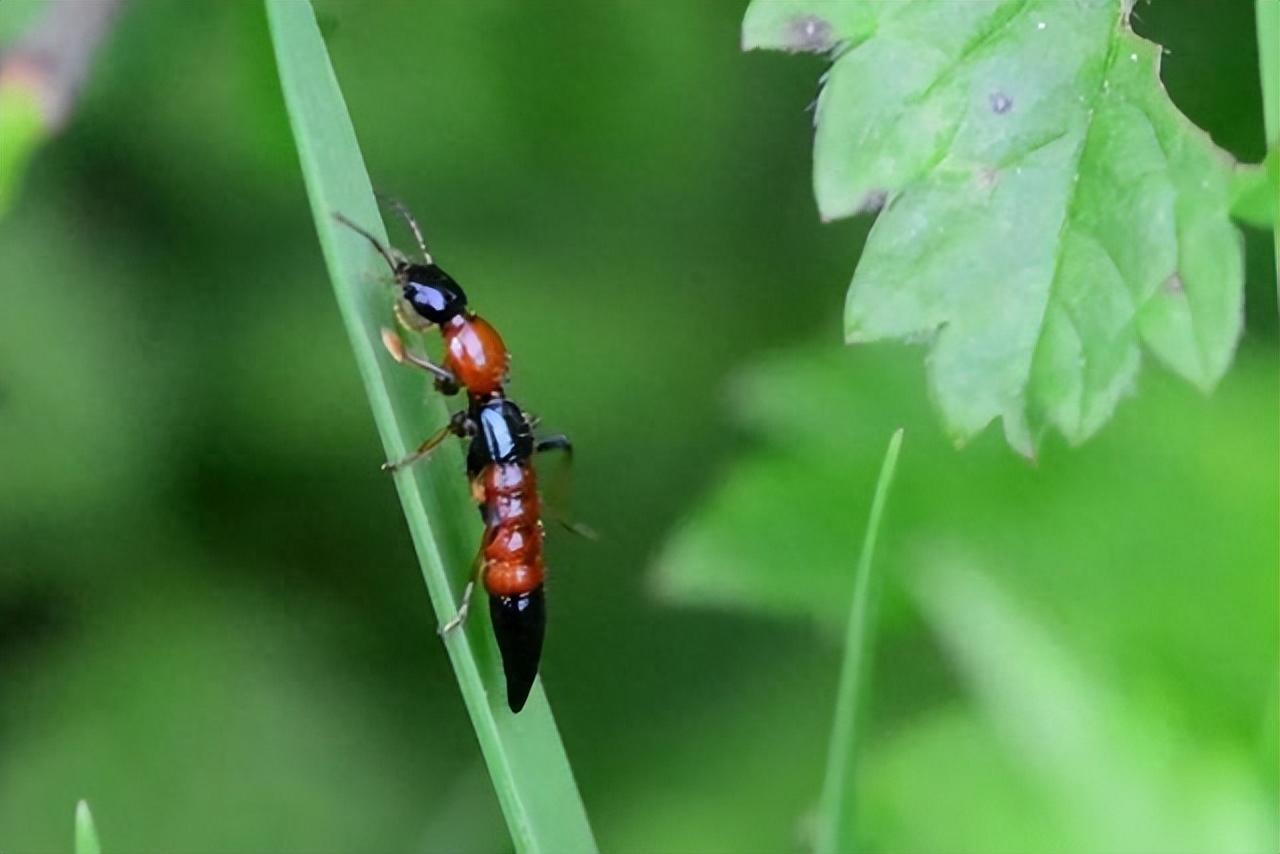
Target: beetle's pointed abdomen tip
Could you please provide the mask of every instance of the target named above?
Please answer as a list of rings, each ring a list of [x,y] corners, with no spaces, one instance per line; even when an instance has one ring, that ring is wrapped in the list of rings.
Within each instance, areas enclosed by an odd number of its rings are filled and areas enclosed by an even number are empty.
[[[489,596],[491,619],[501,655],[506,682],[508,705],[513,713],[517,713],[524,707],[537,676],[545,632],[546,618],[544,590],[541,584],[531,592],[516,596]]]

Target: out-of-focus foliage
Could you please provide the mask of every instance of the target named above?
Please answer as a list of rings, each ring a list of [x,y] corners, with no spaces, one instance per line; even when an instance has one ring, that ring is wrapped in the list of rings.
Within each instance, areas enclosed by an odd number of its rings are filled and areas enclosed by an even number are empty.
[[[4,148],[0,152],[0,214],[11,203],[18,189],[20,176],[33,152],[46,137],[48,132],[40,112],[40,108],[32,91],[0,74],[0,138],[4,143]]]
[[[1248,350],[1213,400],[1198,400],[1167,377],[1153,377],[1112,433],[1074,452],[1052,445],[1038,467],[1027,467],[990,435],[958,457],[937,432],[911,444],[901,463],[884,547],[877,562],[891,582],[886,597],[875,702],[920,704],[918,598],[925,596],[924,618],[945,647],[959,646],[958,675],[978,692],[991,681],[1016,680],[997,699],[1022,692],[1022,707],[922,708],[892,724],[893,737],[870,744],[865,820],[878,850],[1166,850],[1182,834],[1185,850],[1222,851],[1226,840],[1247,841],[1230,850],[1257,850],[1277,829],[1265,807],[1273,791],[1275,644],[1277,469],[1274,353]],[[919,382],[911,353],[879,351],[795,354],[755,369],[735,385],[738,417],[766,446],[726,479],[707,506],[688,521],[659,562],[658,589],[669,600],[814,618],[833,635],[846,615],[857,517],[871,498],[854,484],[875,469],[879,441],[896,423],[925,423],[929,415],[923,402],[895,407],[896,390]],[[1005,783],[961,784],[956,774],[977,728],[1012,776]],[[909,779],[924,786],[931,803],[961,785],[967,807],[954,807],[955,833],[915,819]],[[1066,691],[1100,719],[1124,721],[1088,751],[1075,749],[1080,725],[1064,707]],[[1062,801],[1062,776],[1072,797],[1114,778],[1133,780],[1134,800],[1087,805]],[[1012,598],[1025,615],[998,629],[982,607],[961,608],[961,597],[934,592],[972,587],[979,606],[993,597]],[[1057,645],[1065,676],[1020,677],[1040,670],[1015,658],[1036,645]],[[986,579],[981,585],[937,582],[957,565],[978,567]],[[1161,779],[1161,761],[1177,768],[1178,787],[1149,785]],[[1010,822],[997,832],[982,816],[1027,815],[1038,818]],[[812,399],[822,403],[811,418],[796,417]],[[966,674],[965,654],[978,658],[979,675]],[[1024,802],[1030,790],[1039,793],[1035,810]],[[1112,693],[1105,706],[1089,697]]]
[[[513,348],[516,399],[576,440],[576,514],[605,535],[597,545],[548,532],[552,582],[544,683],[603,850],[795,850],[819,791],[839,660],[835,608],[842,610],[877,464],[894,427],[908,435],[876,564],[900,583],[886,591],[862,790],[864,837],[874,850],[1072,850],[1086,815],[1040,753],[1070,742],[1025,737],[985,679],[1016,664],[958,645],[953,627],[993,612],[1057,649],[1073,697],[1101,697],[1124,718],[1097,738],[1144,781],[1152,766],[1186,778],[1141,796],[1148,817],[1186,806],[1183,823],[1240,805],[1230,824],[1253,840],[1252,797],[1275,803],[1277,377],[1274,267],[1267,237],[1251,235],[1246,252],[1246,328],[1239,358],[1211,399],[1153,369],[1110,428],[1075,452],[1051,440],[1031,467],[990,434],[955,452],[928,411],[918,351],[876,348],[835,355],[844,290],[867,219],[821,227],[812,201],[808,103],[821,60],[740,53],[741,5],[702,3],[466,2],[320,4],[331,53],[375,185],[402,197],[422,216],[436,254]],[[70,848],[73,804],[86,797],[108,851],[488,851],[510,845],[432,615],[320,257],[257,3],[140,3],[128,5],[66,133],[36,158],[0,230],[0,846],[17,854]],[[1250,7],[1165,1],[1136,7],[1137,31],[1170,48],[1162,69],[1173,101],[1239,160],[1260,161],[1263,149]],[[706,551],[677,568],[663,544],[671,529],[716,515],[698,507],[735,481],[755,489],[735,536],[761,550]],[[948,624],[927,588],[981,575]],[[714,608],[671,608],[671,596],[693,590]],[[1043,686],[1034,684],[1023,726],[1035,723]]]

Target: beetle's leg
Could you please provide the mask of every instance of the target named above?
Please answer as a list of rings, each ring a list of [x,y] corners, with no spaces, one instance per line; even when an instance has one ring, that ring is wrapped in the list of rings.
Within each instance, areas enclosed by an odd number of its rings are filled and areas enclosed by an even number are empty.
[[[467,618],[473,593],[476,585],[482,577],[485,564],[483,557],[484,545],[483,541],[473,561],[469,579],[464,589],[461,602],[456,615],[442,626],[439,630],[439,634],[443,637],[463,624]]]
[[[450,434],[455,432],[455,428],[452,422],[429,437],[414,451],[400,460],[387,462],[382,465],[382,469],[393,473],[404,469],[430,455]]]
[[[435,379],[436,389],[447,395],[456,394],[460,388],[457,378],[452,372],[436,364],[425,357],[408,350],[401,339],[393,330],[383,328],[382,339],[384,346],[393,358],[401,364],[415,366],[432,374]]]

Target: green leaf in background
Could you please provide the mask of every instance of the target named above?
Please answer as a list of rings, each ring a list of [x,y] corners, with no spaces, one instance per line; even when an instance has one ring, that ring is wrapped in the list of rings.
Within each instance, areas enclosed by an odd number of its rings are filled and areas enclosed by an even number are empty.
[[[310,3],[268,0],[266,6],[281,82],[318,233],[339,304],[388,458],[398,459],[445,419],[443,404],[437,399],[422,407],[423,379],[390,360],[379,343],[380,326],[389,323],[391,291],[375,285],[386,276],[382,261],[364,239],[337,224],[332,213],[341,212],[386,239],[353,129]],[[594,852],[594,839],[552,715],[539,684],[519,717],[507,711],[499,665],[484,608],[479,608],[464,630],[451,633],[444,641],[518,852]],[[435,611],[442,623],[456,613],[455,589],[464,582],[475,547],[475,513],[465,488],[465,475],[458,449],[451,443],[427,463],[398,473],[395,479]]]
[[[1270,229],[1274,228],[1278,222],[1277,209],[1280,204],[1280,149],[1272,147],[1263,164],[1242,166],[1237,170],[1233,191],[1232,214],[1240,220],[1256,227]]]
[[[999,416],[1010,444],[1030,457],[1049,426],[1077,444],[1098,431],[1133,386],[1144,349],[1201,389],[1212,389],[1229,365],[1242,325],[1242,241],[1229,219],[1234,162],[1175,109],[1159,81],[1160,48],[1134,35],[1120,0],[873,3],[754,0],[743,23],[744,47],[831,52],[835,59],[817,103],[814,191],[825,220],[881,208],[849,290],[845,329],[849,343],[897,338],[928,342],[928,385],[952,439],[964,442]]]
[[[873,588],[872,561],[889,489],[892,483],[904,432],[900,428],[892,436],[880,470],[866,532],[857,563],[846,631],[844,657],[841,669],[836,708],[828,750],[826,770],[818,814],[814,848],[817,854],[856,851],[856,816],[855,779],[862,726],[860,712],[868,707],[867,692],[870,686],[871,645],[874,637],[876,592]]]
[[[1105,842],[1137,839],[1127,850],[1158,850],[1172,831],[1196,840],[1263,839],[1273,826],[1254,807],[1274,786],[1274,727],[1276,443],[1275,371],[1272,351],[1246,350],[1213,402],[1159,374],[1144,382],[1144,396],[1101,438],[1073,455],[1047,454],[1036,467],[1009,453],[994,434],[957,454],[935,427],[924,401],[902,391],[920,380],[921,367],[900,348],[834,349],[775,356],[736,380],[733,398],[737,419],[758,446],[678,529],[655,567],[654,585],[664,599],[680,604],[816,622],[834,640],[846,618],[847,547],[857,533],[842,508],[868,501],[849,485],[869,480],[879,462],[878,437],[903,422],[913,433],[912,453],[900,462],[894,484],[894,524],[878,543],[876,564],[887,585],[876,637],[875,714],[862,754],[857,803],[859,845],[869,850],[1122,850]],[[1005,717],[992,714],[979,695],[943,696],[905,716],[887,711],[922,676],[917,639],[920,615],[941,635],[938,617],[905,580],[961,563],[981,567],[986,584],[1055,627],[1053,643],[1091,682],[1075,689],[1092,697],[1094,673],[1125,689],[1106,700],[1107,713],[1127,721],[1088,761],[1063,769],[1039,765],[1036,745],[1007,741]],[[1106,827],[1079,804],[1080,792],[1114,774],[1140,782],[1133,797],[1147,812],[1106,816]],[[1020,685],[1037,719],[1022,725],[1053,729],[1056,681],[1006,678]],[[1182,771],[1180,784],[1155,783],[1149,753],[1154,749]],[[1021,672],[1015,649],[1003,651],[1011,660],[989,666]],[[990,642],[991,647],[1030,645],[1031,639]]]
[[[101,854],[101,849],[94,821],[87,801],[82,799],[76,804],[74,824],[74,848],[75,854]]]
[[[1167,707],[1127,691],[1119,696],[1045,630],[1043,617],[1027,612],[984,575],[954,556],[931,559],[915,585],[921,606],[983,715],[1001,735],[1002,749],[1049,793],[1076,834],[1068,850],[1105,852],[1172,851],[1190,852],[1265,851],[1276,841],[1275,806],[1251,773],[1246,758],[1227,750],[1190,751],[1171,727]]]
[[[903,414],[898,391],[918,378],[906,360],[868,362],[845,350],[802,351],[768,360],[737,377],[731,387],[731,404],[737,420],[768,445],[734,464],[702,504],[672,533],[656,561],[651,582],[657,596],[675,603],[732,612],[745,610],[774,617],[814,619],[834,637],[841,637],[849,618],[849,601],[830,592],[846,589],[850,542],[856,542],[860,532],[850,519],[871,511],[872,496],[861,486],[871,476],[872,454]],[[882,630],[900,624],[904,613],[894,587],[890,587],[877,615]],[[816,399],[824,402],[819,410],[809,406]],[[843,383],[852,371],[857,379]]]

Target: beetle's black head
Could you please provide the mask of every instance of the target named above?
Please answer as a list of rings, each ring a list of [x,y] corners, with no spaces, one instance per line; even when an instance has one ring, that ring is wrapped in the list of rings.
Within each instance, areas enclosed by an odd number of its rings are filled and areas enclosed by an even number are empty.
[[[476,429],[468,450],[467,459],[468,472],[473,478],[489,465],[497,464],[522,463],[530,459],[534,448],[533,429],[527,417],[515,403],[505,398],[495,398],[475,405],[471,417]]]
[[[398,272],[403,285],[403,297],[418,315],[431,324],[442,325],[465,311],[467,306],[467,299],[464,291],[450,276],[437,265],[408,264]]]
[[[537,675],[545,632],[546,618],[544,588],[541,584],[531,592],[518,596],[489,596],[491,620],[501,654],[506,682],[508,705],[513,713],[518,713],[525,704]]]

